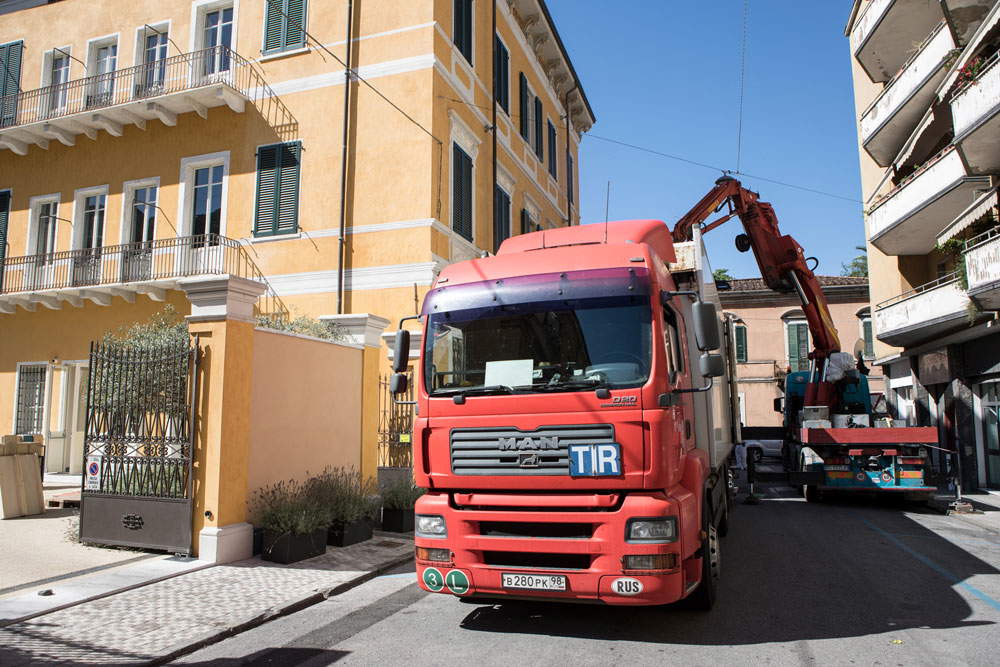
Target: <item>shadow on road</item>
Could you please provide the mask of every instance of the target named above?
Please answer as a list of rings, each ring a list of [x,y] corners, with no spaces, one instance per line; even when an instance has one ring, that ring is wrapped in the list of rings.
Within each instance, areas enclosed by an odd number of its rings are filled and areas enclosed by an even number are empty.
[[[465,630],[699,645],[737,645],[862,636],[911,628],[955,628],[995,624],[988,620],[966,620],[974,613],[966,599],[954,588],[965,586],[970,597],[984,593],[961,583],[975,575],[1000,574],[997,569],[905,516],[890,504],[860,502],[849,499],[814,505],[795,498],[770,498],[755,506],[741,506],[734,516],[729,535],[723,542],[722,596],[712,613],[685,611],[676,605],[660,609],[538,603],[506,603],[477,607],[461,623]],[[986,595],[989,617],[1000,619],[991,609],[1000,609],[1000,603]]]

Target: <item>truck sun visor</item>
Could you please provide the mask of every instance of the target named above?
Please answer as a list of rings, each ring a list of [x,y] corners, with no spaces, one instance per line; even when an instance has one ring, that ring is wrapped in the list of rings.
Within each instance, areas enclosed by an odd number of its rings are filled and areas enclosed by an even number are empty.
[[[422,316],[462,310],[537,302],[632,296],[649,296],[650,292],[648,270],[640,267],[615,267],[610,268],[521,276],[463,284],[437,287],[429,292],[424,302]]]

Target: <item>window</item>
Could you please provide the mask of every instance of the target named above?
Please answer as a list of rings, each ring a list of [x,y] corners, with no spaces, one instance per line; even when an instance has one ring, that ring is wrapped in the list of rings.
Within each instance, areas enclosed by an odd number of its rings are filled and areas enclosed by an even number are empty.
[[[547,121],[548,139],[548,170],[550,175],[558,181],[557,164],[557,134],[556,129],[551,120]]]
[[[39,434],[43,432],[43,422],[46,376],[47,368],[45,364],[24,364],[17,367],[17,393],[15,423],[15,434]]]
[[[859,324],[861,337],[864,343],[864,350],[863,354],[865,359],[874,359],[873,330],[869,309],[864,309],[859,315]]]
[[[567,154],[567,190],[568,202],[571,206],[574,202],[575,193],[574,172],[574,162],[571,154]]]
[[[534,125],[534,143],[533,145],[534,151],[539,160],[544,160],[543,109],[541,100],[536,96],[534,99],[534,115],[533,119]]]
[[[536,222],[527,208],[523,208],[521,211],[521,233],[524,234],[542,230],[541,226]]]
[[[223,164],[194,169],[194,187],[191,234],[197,236],[208,234],[219,235],[221,231]],[[209,239],[210,244],[216,243],[215,239]]]
[[[103,39],[90,42],[88,48],[88,67],[87,71],[89,83],[86,92],[86,107],[106,106],[113,103],[113,98],[115,79],[115,73],[117,66],[117,42],[113,39]]]
[[[76,220],[82,219],[82,226],[74,225],[74,233],[79,235],[75,240],[75,249],[83,251],[73,254],[73,285],[88,285],[100,282],[101,272],[101,251],[103,239],[106,205],[106,192],[96,192],[92,194],[78,194]]]
[[[41,204],[38,208],[36,223],[34,255],[43,255],[55,252],[57,216],[58,202],[54,201],[49,201]]]
[[[458,49],[471,65],[473,61],[473,49],[472,45],[474,10],[473,0],[454,0],[453,6],[454,24],[453,41]]]
[[[263,54],[267,54],[300,48],[306,45],[305,27],[306,23],[306,0],[267,0],[266,5]]]
[[[147,243],[153,241],[155,237],[155,227],[157,207],[158,188],[155,184],[143,187],[138,187],[133,191],[130,215],[130,243]]]
[[[23,44],[22,40],[11,43],[0,45],[0,127],[6,127],[16,123],[17,101],[16,93],[20,92],[20,78]]]
[[[10,190],[2,190],[0,193],[0,289],[2,289],[3,272],[2,267],[6,255],[7,237],[7,232],[11,203],[11,194]]]
[[[156,94],[163,86],[166,78],[166,63],[168,43],[168,33],[164,30],[148,34],[149,29],[143,28],[148,32],[144,34],[143,45],[143,75],[141,80],[140,95]]]
[[[265,236],[294,233],[298,231],[298,223],[301,143],[297,142],[261,146],[257,153],[257,189],[256,212],[254,231],[254,236]]]
[[[789,368],[794,372],[808,370],[810,361],[808,357],[809,351],[809,338],[808,325],[806,320],[785,320]]]
[[[121,282],[130,282],[149,279],[152,275],[152,262],[154,251],[152,242],[155,238],[155,229],[158,193],[158,184],[147,181],[125,185],[125,199],[128,203],[125,212],[125,230],[127,247],[123,253]]]
[[[737,363],[746,363],[748,359],[747,328],[746,325],[741,324],[737,324],[734,329],[735,335],[736,357]]]
[[[520,134],[528,142],[536,156],[541,160],[544,154],[543,138],[543,109],[542,102],[532,91],[523,72],[519,74],[520,111]]]
[[[495,36],[494,65],[494,69],[496,97],[496,101],[509,116],[509,52],[498,36]]]
[[[495,189],[494,205],[495,203],[494,218],[494,241],[493,248],[495,253],[499,250],[500,246],[504,240],[510,237],[511,233],[511,198],[509,194],[498,186]]]
[[[48,85],[52,87],[49,92],[49,107],[50,111],[57,111],[63,109],[66,105],[68,89],[65,85],[69,80],[70,66],[70,59],[68,55],[59,51],[52,51],[48,81]]]
[[[204,57],[203,74],[207,75],[229,71],[230,65],[233,28],[233,15],[234,11],[232,7],[226,7],[207,12],[204,17],[203,41]]]
[[[670,307],[664,305],[663,310],[665,355],[667,363],[667,368],[671,384],[676,384],[678,380],[678,375],[683,372],[684,367],[682,350],[680,344],[680,335],[676,315]]]
[[[453,144],[453,168],[452,229],[471,242],[473,238],[473,163],[469,155],[457,144]]]

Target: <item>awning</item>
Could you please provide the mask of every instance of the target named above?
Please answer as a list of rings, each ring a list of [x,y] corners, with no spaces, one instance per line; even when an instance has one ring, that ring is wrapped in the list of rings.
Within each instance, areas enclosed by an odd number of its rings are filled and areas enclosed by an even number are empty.
[[[1000,205],[1000,198],[998,198],[998,188],[994,187],[975,200],[972,205],[960,214],[937,238],[938,246],[955,236],[974,222],[993,209]]]

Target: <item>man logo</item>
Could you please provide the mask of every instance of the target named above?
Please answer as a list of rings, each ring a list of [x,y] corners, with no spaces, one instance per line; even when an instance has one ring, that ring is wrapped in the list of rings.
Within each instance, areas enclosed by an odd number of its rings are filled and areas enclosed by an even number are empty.
[[[502,451],[527,450],[556,450],[559,448],[558,441],[558,437],[543,437],[534,438],[528,437],[521,438],[511,437],[500,437],[498,440],[498,449]]]

